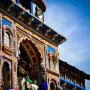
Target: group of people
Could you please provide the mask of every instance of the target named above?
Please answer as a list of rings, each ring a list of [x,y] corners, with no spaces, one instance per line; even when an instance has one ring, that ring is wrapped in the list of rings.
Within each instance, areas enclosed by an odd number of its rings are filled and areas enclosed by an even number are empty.
[[[19,63],[18,68],[18,80],[19,86],[19,90],[48,90],[48,86],[45,80],[46,79],[45,76],[42,76],[41,78],[41,82],[40,86],[37,86],[37,81],[36,80],[32,81],[29,76],[28,71],[25,70],[26,66],[26,62],[23,60]]]
[[[25,80],[25,90],[48,90],[48,86],[45,80],[45,79],[44,75],[41,79],[41,83],[39,87],[37,85],[37,81],[35,79],[34,82],[31,81],[28,75],[27,74],[27,78],[25,78],[26,82]]]

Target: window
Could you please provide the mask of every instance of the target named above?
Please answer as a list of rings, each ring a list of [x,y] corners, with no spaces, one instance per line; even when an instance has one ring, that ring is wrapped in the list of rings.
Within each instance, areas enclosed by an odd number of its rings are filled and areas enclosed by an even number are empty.
[[[6,45],[9,46],[10,46],[10,34],[7,32],[5,32],[5,39],[4,40]]]

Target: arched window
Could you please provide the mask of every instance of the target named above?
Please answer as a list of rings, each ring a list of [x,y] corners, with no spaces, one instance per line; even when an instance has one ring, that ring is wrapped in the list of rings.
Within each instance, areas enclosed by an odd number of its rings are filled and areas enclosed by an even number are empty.
[[[5,33],[5,37],[4,41],[7,46],[9,47],[10,45],[10,36],[9,32],[6,31]]]

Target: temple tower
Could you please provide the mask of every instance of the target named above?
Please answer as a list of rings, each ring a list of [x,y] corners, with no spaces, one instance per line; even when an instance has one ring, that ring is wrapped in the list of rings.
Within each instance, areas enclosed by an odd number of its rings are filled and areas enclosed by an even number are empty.
[[[47,80],[48,85],[48,89],[51,90],[54,88],[54,90],[58,89],[57,88],[60,84],[59,66],[59,62],[58,55],[59,55],[58,50],[58,45],[59,45],[66,41],[66,38],[58,33],[50,27],[45,24],[44,21],[44,13],[46,10],[46,6],[43,0],[0,0],[0,90],[6,89],[11,90],[20,90],[19,87],[20,87],[19,82],[20,77],[22,77],[22,74],[21,76],[20,72],[23,73],[23,76],[24,77],[24,70],[22,70],[19,72],[19,69],[17,69],[21,66],[26,71],[28,71],[28,74],[31,80],[36,80],[38,85],[40,85],[41,81],[41,77],[45,75]]]

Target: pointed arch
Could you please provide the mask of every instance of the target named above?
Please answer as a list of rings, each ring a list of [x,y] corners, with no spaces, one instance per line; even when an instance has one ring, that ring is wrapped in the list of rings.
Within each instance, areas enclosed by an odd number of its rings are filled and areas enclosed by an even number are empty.
[[[6,47],[7,46],[11,48],[12,47],[12,43],[13,33],[11,29],[10,29],[8,25],[4,25],[2,28],[2,37],[3,35],[2,40]]]
[[[41,53],[40,53],[38,48],[30,39],[29,41],[26,37],[26,39],[23,39],[20,44],[22,45],[25,50],[25,51],[28,55],[30,59],[32,64],[34,65],[37,64],[42,63],[43,59],[42,60]]]
[[[56,90],[57,88],[57,82],[53,79],[51,79],[50,86],[50,90]]]
[[[29,75],[29,76],[32,80],[36,80],[38,85],[39,85],[41,81],[40,80],[40,64],[41,64],[43,60],[41,56],[41,53],[40,53],[38,48],[35,44],[35,43],[30,40],[26,38],[27,39],[22,39],[24,40],[20,41],[19,51],[20,49],[20,54],[19,55],[20,59],[18,61],[18,67],[21,65],[20,62],[24,61],[26,66],[24,67],[22,66],[25,71],[28,71]],[[18,73],[18,75],[20,75],[19,71]],[[17,69],[19,70],[19,68]]]
[[[11,27],[10,29],[8,25],[5,25],[1,28],[3,28],[3,31],[8,30],[11,36],[13,37],[13,33],[11,29]]]

